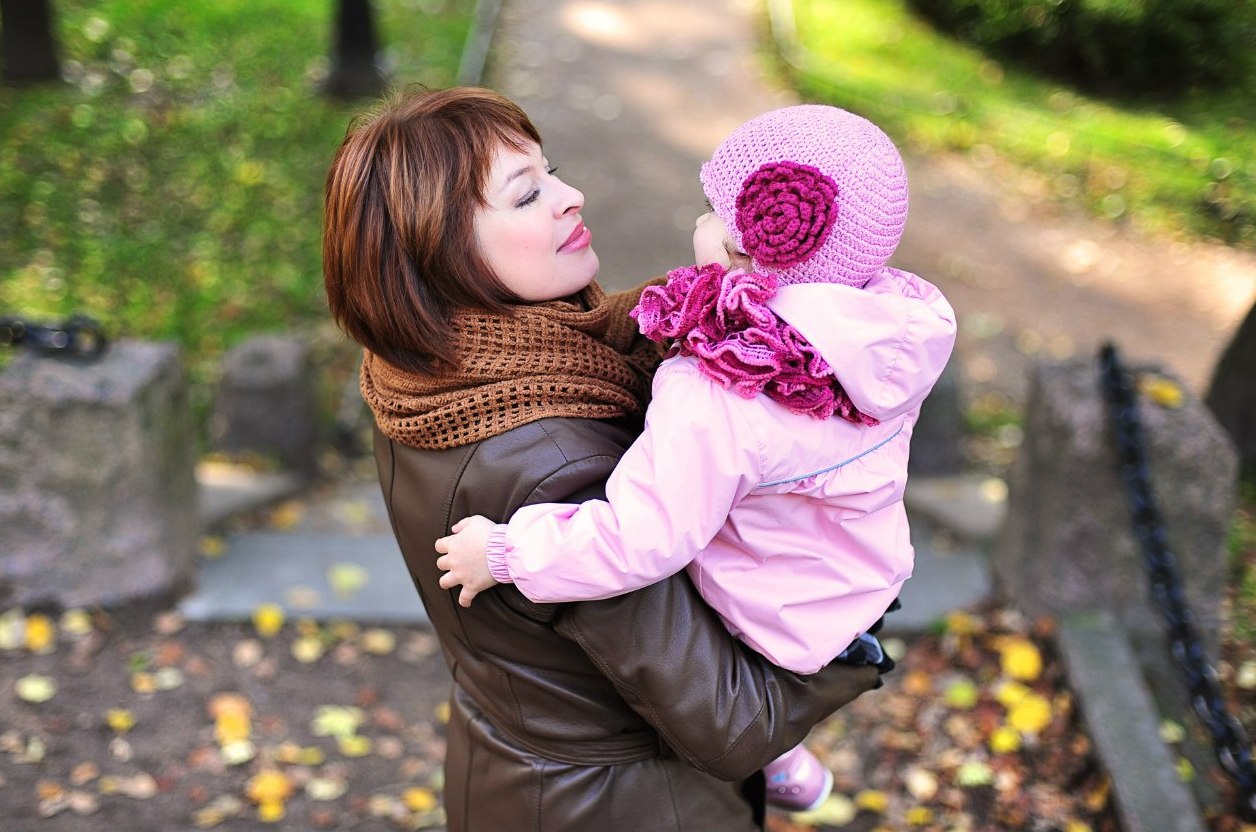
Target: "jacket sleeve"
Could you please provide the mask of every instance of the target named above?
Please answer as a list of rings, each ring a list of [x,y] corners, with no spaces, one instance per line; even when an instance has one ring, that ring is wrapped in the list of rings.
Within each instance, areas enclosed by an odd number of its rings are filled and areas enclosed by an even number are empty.
[[[834,663],[807,677],[775,666],[734,639],[698,594],[683,572],[632,593],[605,600],[565,605],[555,621],[555,629],[578,644],[630,705],[656,729],[666,744],[697,769],[726,780],[743,780],[803,740],[814,725],[880,682],[875,668]]]
[[[488,553],[490,569],[500,582],[513,582],[525,596],[537,602],[556,602],[607,598],[651,584],[683,569],[715,536],[736,504],[761,482],[761,445],[738,407],[740,400],[696,373],[664,367],[656,377],[655,396],[648,410],[645,430],[626,452],[606,484],[606,498],[575,505],[544,504],[523,507],[490,534]]]
[[[556,632],[578,644],[631,707],[653,726],[665,743],[694,767],[725,780],[742,780],[802,740],[815,724],[880,682],[874,668],[834,664],[806,677],[777,667],[733,638],[713,611],[702,600],[686,574],[680,573],[635,591],[609,599],[560,605],[552,622]],[[543,478],[526,501],[586,500],[600,495],[600,484],[616,463],[613,454],[574,457]]]

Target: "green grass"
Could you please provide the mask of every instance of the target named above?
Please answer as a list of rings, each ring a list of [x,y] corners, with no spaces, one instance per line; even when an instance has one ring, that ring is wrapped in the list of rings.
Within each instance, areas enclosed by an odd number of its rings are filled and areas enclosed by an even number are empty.
[[[356,105],[337,104],[317,93],[331,37],[332,0],[220,0],[177,3],[161,0],[56,0],[65,83],[31,89],[0,89],[0,312],[50,320],[78,311],[100,319],[110,335],[175,340],[183,344],[194,380],[205,382],[222,350],[251,332],[308,327],[328,320],[321,283],[321,201],[325,170]],[[452,84],[470,22],[473,0],[375,0],[380,37],[396,83]]]
[[[872,119],[909,148],[921,152],[964,151],[986,166],[1001,158],[1036,176],[1046,196],[1083,205],[1092,213],[1154,232],[1215,238],[1240,247],[1256,248],[1256,144],[1249,83],[1224,93],[1195,94],[1176,101],[1125,103],[1094,99],[987,58],[976,49],[941,35],[909,11],[904,0],[792,0],[801,53],[793,55],[789,72],[804,97],[852,109]]]

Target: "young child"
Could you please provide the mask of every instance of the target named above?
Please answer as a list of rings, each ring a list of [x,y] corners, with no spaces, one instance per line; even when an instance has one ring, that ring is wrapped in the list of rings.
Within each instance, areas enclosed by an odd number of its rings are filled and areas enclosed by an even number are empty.
[[[511,582],[537,603],[589,600],[622,594],[686,568],[700,593],[735,635],[778,665],[805,675],[836,659],[879,664],[885,659],[868,631],[895,601],[914,564],[903,498],[911,433],[921,404],[949,360],[955,337],[955,313],[937,289],[919,277],[884,265],[901,239],[909,197],[902,159],[890,139],[868,120],[832,107],[802,104],[763,114],[738,128],[701,168],[701,182],[714,212],[699,219],[694,237],[697,266],[673,271],[666,285],[647,289],[632,313],[645,336],[675,343],[656,375],[644,432],[625,455],[606,484],[606,501],[524,506],[505,524],[467,517],[436,543],[444,588],[462,585],[460,604],[497,582]],[[801,745],[766,768],[770,802],[794,810],[817,807],[831,790],[832,776]]]

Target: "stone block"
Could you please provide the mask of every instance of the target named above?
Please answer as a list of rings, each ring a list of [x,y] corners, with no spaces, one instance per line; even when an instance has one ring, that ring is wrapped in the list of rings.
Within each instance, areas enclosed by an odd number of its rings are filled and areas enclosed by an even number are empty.
[[[250,452],[273,458],[286,467],[308,473],[317,469],[318,439],[317,398],[309,346],[301,338],[282,335],[262,335],[249,338],[228,351],[223,360],[221,379],[217,389],[209,426],[212,448],[229,453]]]
[[[186,382],[177,346],[124,340],[114,344],[99,361],[87,363],[21,353],[0,376],[0,605],[108,606],[139,598],[166,594],[190,579],[195,564],[198,527],[194,467],[196,456]]]
[[[1163,642],[1164,624],[1150,603],[1144,556],[1134,537],[1096,361],[1032,364],[1022,446],[1010,478],[1006,518],[992,546],[992,563],[1001,586],[1022,609],[1033,615],[1110,609],[1135,643]],[[1180,407],[1162,406],[1139,396],[1139,413],[1153,488],[1188,599],[1210,654],[1215,656],[1219,640],[1219,607],[1227,577],[1225,542],[1236,498],[1237,456],[1232,444],[1201,402],[1187,393]]]
[[[959,473],[965,465],[962,444],[964,436],[964,415],[959,388],[957,362],[951,361],[922,405],[918,421],[913,430],[908,471],[913,475],[937,476]]]

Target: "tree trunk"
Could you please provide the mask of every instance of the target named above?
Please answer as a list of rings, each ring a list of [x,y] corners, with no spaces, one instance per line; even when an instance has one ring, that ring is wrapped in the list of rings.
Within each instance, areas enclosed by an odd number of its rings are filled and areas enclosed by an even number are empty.
[[[60,74],[52,23],[53,16],[49,0],[0,0],[0,80],[7,85],[15,86],[57,80]]]
[[[349,99],[376,96],[386,87],[386,78],[378,63],[378,43],[371,0],[337,0],[337,7],[331,70],[324,87],[326,93],[336,98]]]
[[[1242,465],[1248,475],[1256,474],[1256,304],[1254,304],[1218,362],[1205,401],[1223,428],[1228,432],[1238,448]]]

